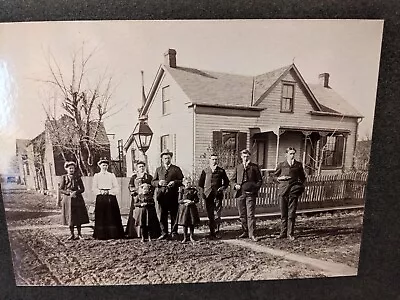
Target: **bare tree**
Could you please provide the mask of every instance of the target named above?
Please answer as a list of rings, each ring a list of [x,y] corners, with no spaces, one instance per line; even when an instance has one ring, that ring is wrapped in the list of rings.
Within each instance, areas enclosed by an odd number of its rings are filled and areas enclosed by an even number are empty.
[[[100,138],[106,132],[101,132],[103,127],[102,123],[114,106],[110,106],[110,101],[113,95],[115,89],[112,84],[113,80],[112,76],[107,75],[106,70],[98,76],[92,76],[89,68],[89,64],[94,56],[96,49],[86,55],[84,44],[82,47],[73,53],[69,72],[64,72],[55,58],[50,52],[47,58],[47,64],[50,76],[49,80],[41,80],[53,88],[54,96],[48,99],[47,106],[43,106],[47,116],[46,127],[50,134],[51,141],[65,161],[71,154],[77,163],[82,175],[86,176],[94,173],[94,157],[96,153],[100,153],[109,149],[109,144]],[[60,118],[57,114],[57,110],[60,106],[63,114]]]

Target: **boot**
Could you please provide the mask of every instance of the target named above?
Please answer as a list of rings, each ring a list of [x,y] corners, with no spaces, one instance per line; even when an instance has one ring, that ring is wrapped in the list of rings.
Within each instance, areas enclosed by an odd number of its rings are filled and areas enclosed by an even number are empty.
[[[184,227],[183,234],[183,238],[182,243],[186,243],[188,241],[187,234],[187,227]]]
[[[286,218],[282,218],[281,221],[281,230],[279,236],[276,238],[280,239],[288,237],[287,236],[288,222]]]
[[[294,240],[295,239],[294,234],[295,219],[293,218],[292,218],[288,220],[288,236],[290,240]]]

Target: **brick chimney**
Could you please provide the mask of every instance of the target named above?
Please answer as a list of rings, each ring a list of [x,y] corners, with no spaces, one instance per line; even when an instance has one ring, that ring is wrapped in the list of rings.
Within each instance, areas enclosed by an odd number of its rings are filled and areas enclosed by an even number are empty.
[[[167,49],[169,50],[165,52],[164,57],[164,64],[171,67],[172,68],[176,68],[176,50],[174,49]]]
[[[330,77],[329,73],[322,73],[320,74],[319,75],[319,80],[320,84],[324,86],[326,88],[330,87],[329,86],[329,75]]]

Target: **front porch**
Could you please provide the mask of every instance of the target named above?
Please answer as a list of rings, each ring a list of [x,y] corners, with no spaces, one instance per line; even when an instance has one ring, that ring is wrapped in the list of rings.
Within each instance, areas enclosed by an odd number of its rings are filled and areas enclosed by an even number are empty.
[[[320,174],[338,174],[351,167],[352,162],[346,163],[346,154],[348,138],[350,131],[346,130],[331,129],[327,128],[321,129],[280,126],[268,128],[254,128],[250,129],[250,145],[253,153],[252,160],[260,166],[263,172],[269,172],[274,171],[279,162],[285,160],[286,149],[293,146],[297,151],[295,158],[303,163],[303,166],[307,175]]]

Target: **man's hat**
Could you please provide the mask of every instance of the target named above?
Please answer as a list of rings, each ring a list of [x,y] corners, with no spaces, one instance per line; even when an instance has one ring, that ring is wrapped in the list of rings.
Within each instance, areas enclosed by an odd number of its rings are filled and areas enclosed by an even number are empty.
[[[76,169],[76,163],[73,161],[66,161],[64,164],[64,169],[70,168],[68,167],[71,166],[71,165],[75,167]]]
[[[170,150],[166,149],[163,151],[162,152],[160,156],[161,157],[164,155],[170,155],[172,158],[173,154]]]
[[[104,157],[100,158],[100,159],[97,164],[99,165],[97,166],[99,166],[104,163],[107,163],[105,164],[109,165],[109,161],[108,158]]]
[[[251,155],[251,152],[247,149],[243,149],[243,151],[242,149],[240,153],[242,154],[246,154]]]

